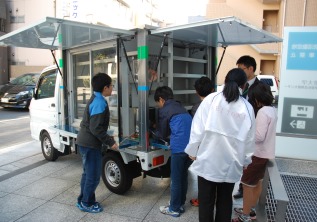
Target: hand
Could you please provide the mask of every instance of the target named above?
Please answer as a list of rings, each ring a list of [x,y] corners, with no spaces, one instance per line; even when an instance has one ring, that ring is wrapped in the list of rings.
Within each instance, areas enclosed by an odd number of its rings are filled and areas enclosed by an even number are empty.
[[[194,161],[195,159],[196,161],[196,157],[190,156],[189,157],[190,159]]]
[[[149,69],[150,78],[149,81],[156,81],[157,79],[157,72],[155,70],[151,69]]]
[[[120,149],[119,148],[119,147],[116,142],[111,148],[111,149],[116,150]]]

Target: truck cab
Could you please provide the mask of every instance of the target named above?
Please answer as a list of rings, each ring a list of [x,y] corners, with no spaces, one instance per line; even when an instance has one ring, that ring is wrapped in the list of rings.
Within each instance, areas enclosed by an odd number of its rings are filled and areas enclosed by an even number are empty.
[[[169,177],[170,146],[166,141],[158,140],[153,136],[150,125],[158,122],[157,115],[158,111],[153,96],[155,89],[159,86],[168,86],[173,89],[175,99],[179,101],[189,110],[199,99],[193,86],[196,80],[204,75],[216,81],[217,69],[217,47],[227,47],[231,45],[246,44],[255,44],[282,41],[278,37],[257,28],[234,17],[216,19],[178,26],[161,28],[147,26],[133,30],[124,30],[48,17],[31,27],[22,29],[17,35],[9,34],[0,37],[0,42],[21,47],[41,48],[50,50],[53,56],[55,51],[59,52],[59,59],[54,57],[56,64],[43,70],[35,89],[34,94],[30,107],[30,119],[31,133],[33,138],[40,141],[44,157],[50,161],[55,161],[59,156],[77,152],[76,140],[80,122],[87,102],[92,94],[92,89],[90,81],[93,75],[99,72],[107,73],[113,79],[114,89],[112,95],[107,98],[110,110],[110,127],[107,133],[112,135],[119,144],[119,151],[114,151],[106,147],[102,148],[104,156],[103,160],[102,179],[109,190],[121,195],[131,187],[133,179],[139,176]],[[52,32],[48,35],[41,34],[41,30],[47,30],[48,26]],[[38,37],[30,39],[26,37],[31,33]],[[156,72],[155,78],[151,75]]]

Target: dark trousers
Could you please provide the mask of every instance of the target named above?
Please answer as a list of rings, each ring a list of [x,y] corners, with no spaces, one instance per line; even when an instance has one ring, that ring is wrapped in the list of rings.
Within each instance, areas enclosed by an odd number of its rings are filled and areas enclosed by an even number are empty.
[[[95,191],[100,181],[102,162],[102,155],[100,150],[87,147],[85,147],[79,146],[80,154],[82,158],[83,170],[83,172],[80,185],[81,185],[81,190],[78,199],[79,204],[81,202],[87,206],[89,206],[93,205],[96,201],[95,195]]]
[[[186,200],[186,197],[188,185],[188,169],[192,161],[188,156],[188,154],[184,153],[177,153],[171,155],[171,187],[170,185],[171,193],[170,206],[170,210],[177,212],[181,211],[180,210],[180,207],[183,206]]]
[[[199,211],[199,222],[231,222],[232,208],[232,194],[234,187],[234,183],[219,183],[206,180],[202,177],[198,176],[198,189]],[[216,202],[216,209],[215,220],[214,217],[214,206]]]

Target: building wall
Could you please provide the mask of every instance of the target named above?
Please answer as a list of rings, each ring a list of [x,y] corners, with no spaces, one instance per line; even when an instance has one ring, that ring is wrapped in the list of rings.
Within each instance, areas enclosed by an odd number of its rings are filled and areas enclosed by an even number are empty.
[[[267,30],[280,37],[283,37],[283,26],[317,26],[317,0],[278,0],[268,4],[264,4],[258,0],[209,0],[206,11],[206,18],[213,18],[229,16],[235,16],[245,21]],[[270,74],[275,75],[279,80],[280,70],[282,44],[271,43],[273,44],[266,44],[250,46],[240,46],[228,47],[221,67],[218,74],[218,84],[223,84],[225,76],[230,69],[236,66],[236,62],[239,57],[243,55],[249,55],[255,58],[258,67],[256,73],[257,74]],[[267,27],[267,23],[274,23],[276,19],[276,27]],[[219,60],[223,50],[219,50],[218,54]],[[262,18],[266,18],[265,22]],[[277,14],[274,13],[278,10]]]
[[[31,24],[37,22],[45,17],[54,17],[55,13],[55,0],[6,0],[7,22],[7,33]],[[29,49],[25,48],[9,47],[8,54],[9,74],[12,79],[24,73],[29,72],[36,72],[40,70],[44,67],[53,64],[52,62],[53,60],[50,51],[41,49]]]
[[[278,44],[274,43],[275,44],[266,44],[250,46],[229,46],[226,51],[226,55],[224,56],[223,63],[219,71],[217,80],[219,85],[224,83],[224,79],[228,71],[236,66],[236,62],[240,56],[245,55],[249,55],[255,58],[257,63],[257,67],[256,74],[273,74],[278,76],[278,69],[277,65],[279,62],[278,53],[280,48]],[[231,16],[235,16],[260,28],[263,28],[264,21],[263,23],[264,9],[267,12],[275,11],[280,9],[280,3],[270,4],[263,4],[259,1],[253,0],[245,0],[241,1],[231,0],[209,0],[207,7],[206,18],[213,18]],[[219,49],[218,54],[219,60],[223,50],[220,50]],[[279,35],[279,29],[273,29],[276,30],[274,34]],[[276,19],[278,23],[281,15],[278,14]],[[269,64],[274,64],[274,66],[270,65],[268,67],[268,61],[273,61]],[[273,19],[269,13],[269,22]],[[261,60],[266,61],[261,67]],[[264,69],[260,70],[262,66]],[[267,53],[272,52],[274,53]]]
[[[8,52],[7,47],[1,47],[0,45],[0,85],[2,85],[8,82],[9,80],[9,76],[7,62],[7,58]]]
[[[156,16],[155,5],[155,1],[133,0],[89,0],[78,0],[74,1],[70,0],[2,0],[6,2],[7,22],[7,33],[39,21],[47,17],[54,17],[73,20],[125,29],[131,29],[136,27],[140,24],[158,25],[160,21]],[[28,71],[36,71],[43,67],[51,65],[54,63],[50,50],[23,48],[9,47],[8,52],[9,74],[12,78]],[[19,22],[12,23],[11,17],[15,18],[15,22],[20,18]]]

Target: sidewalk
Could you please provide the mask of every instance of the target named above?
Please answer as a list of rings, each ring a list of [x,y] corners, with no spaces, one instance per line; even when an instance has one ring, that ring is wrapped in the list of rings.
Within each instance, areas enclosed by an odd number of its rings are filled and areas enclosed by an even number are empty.
[[[131,188],[125,195],[117,195],[109,192],[101,180],[96,193],[97,199],[104,207],[104,212],[97,214],[90,214],[79,211],[75,206],[77,196],[80,190],[80,180],[82,171],[81,166],[81,160],[79,155],[74,154],[67,156],[59,157],[56,162],[47,162],[41,154],[40,144],[36,141],[0,150],[0,222],[15,221],[49,222],[56,221],[103,221],[108,222],[112,221],[116,222],[133,221],[143,222],[180,221],[198,221],[198,208],[194,207],[189,204],[189,199],[197,196],[197,185],[195,180],[190,183],[187,196],[188,200],[185,206],[186,212],[177,218],[164,215],[159,212],[159,207],[168,203],[170,195],[169,186],[170,180],[157,178],[147,177],[144,179],[141,177],[135,179]],[[242,199],[234,200],[234,207],[242,207]],[[309,172],[316,173],[311,169],[317,164],[311,163]],[[287,168],[285,160],[281,166]],[[303,221],[301,220],[289,220],[292,221]],[[296,168],[292,168],[294,172]]]

